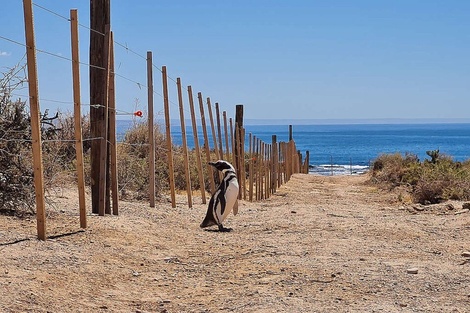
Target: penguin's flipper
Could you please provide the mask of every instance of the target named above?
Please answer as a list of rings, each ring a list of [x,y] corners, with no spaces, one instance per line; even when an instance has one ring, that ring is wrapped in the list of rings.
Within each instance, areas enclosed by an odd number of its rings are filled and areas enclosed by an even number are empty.
[[[233,214],[236,215],[237,215],[238,211],[238,199],[237,199],[234,204],[233,207]]]

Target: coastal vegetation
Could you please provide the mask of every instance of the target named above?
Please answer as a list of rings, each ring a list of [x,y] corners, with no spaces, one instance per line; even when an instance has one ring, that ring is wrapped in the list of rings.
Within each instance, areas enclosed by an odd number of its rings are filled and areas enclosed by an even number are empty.
[[[439,153],[439,150],[425,151],[429,158],[421,161],[415,154],[381,154],[373,163],[370,173],[370,181],[374,183],[390,189],[401,188],[405,188],[409,193],[413,202],[424,204],[432,204],[447,200],[462,200],[466,201],[470,200],[470,160],[463,162],[459,162],[453,161],[452,157]]]

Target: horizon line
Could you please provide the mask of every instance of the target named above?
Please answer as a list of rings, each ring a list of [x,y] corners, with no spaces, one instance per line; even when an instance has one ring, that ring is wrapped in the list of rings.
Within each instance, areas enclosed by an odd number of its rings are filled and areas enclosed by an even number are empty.
[[[352,118],[348,119],[344,118],[306,119],[275,119],[277,118],[269,119],[248,118],[244,119],[244,125],[331,125],[364,124],[449,124],[470,123],[470,118]],[[170,121],[172,125],[176,126],[180,123],[174,123],[180,119],[171,119]],[[186,123],[191,123],[191,119],[185,119]],[[122,121],[129,121],[132,119],[118,119]],[[159,119],[155,119],[164,123],[164,119]],[[198,123],[202,120],[197,119]]]

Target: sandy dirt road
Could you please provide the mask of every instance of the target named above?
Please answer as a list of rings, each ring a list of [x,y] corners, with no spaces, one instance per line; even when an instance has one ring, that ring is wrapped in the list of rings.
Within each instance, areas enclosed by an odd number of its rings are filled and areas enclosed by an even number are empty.
[[[298,174],[269,199],[257,203],[241,202],[238,216],[229,216],[226,226],[235,229],[230,233],[203,231],[198,227],[204,216],[206,209],[197,198],[195,208],[187,209],[184,196],[179,196],[177,209],[172,209],[170,203],[159,203],[157,208],[149,208],[146,203],[121,201],[121,214],[117,217],[88,215],[89,226],[85,231],[79,230],[78,203],[74,190],[62,189],[53,197],[54,203],[48,210],[47,226],[49,236],[57,236],[44,242],[36,240],[35,218],[22,220],[0,215],[0,312],[267,312],[470,312],[470,258],[463,253],[470,250],[470,213],[456,214],[462,203],[454,203],[455,210],[432,207],[416,210],[397,201],[397,195],[366,184],[367,176],[324,177]]]

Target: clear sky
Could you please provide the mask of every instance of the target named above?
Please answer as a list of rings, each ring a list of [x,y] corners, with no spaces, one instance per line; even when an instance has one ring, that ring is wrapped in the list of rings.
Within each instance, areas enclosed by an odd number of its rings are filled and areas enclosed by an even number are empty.
[[[470,118],[470,0],[252,0],[209,0],[199,1],[141,0],[135,1],[111,0],[111,15],[115,41],[140,55],[116,46],[116,72],[126,78],[117,77],[117,107],[122,111],[146,110],[147,91],[134,82],[146,85],[146,64],[143,57],[152,50],[156,67],[166,65],[171,79],[181,77],[187,106],[186,86],[191,85],[196,96],[199,91],[233,116],[235,104],[245,104],[245,118],[258,119],[362,119],[393,118]],[[72,111],[71,66],[69,61],[38,52],[39,79],[41,108],[56,108],[58,104],[47,100],[71,101],[60,105],[62,111]],[[36,6],[34,10],[37,49],[70,58],[69,22]],[[0,36],[24,43],[22,0],[8,0],[1,3]],[[68,18],[70,8],[78,8],[79,23],[89,26],[89,1],[79,0],[57,1],[35,0],[37,4]],[[0,67],[2,71],[23,60],[24,47],[0,38]],[[89,29],[80,27],[81,62],[88,63]],[[88,103],[88,70],[82,65],[82,102]],[[170,94],[172,117],[178,116],[175,83],[170,79]],[[161,73],[155,70],[155,91],[161,95]],[[162,96],[155,94],[155,112],[161,112],[163,107]],[[19,94],[28,94],[23,89]]]

